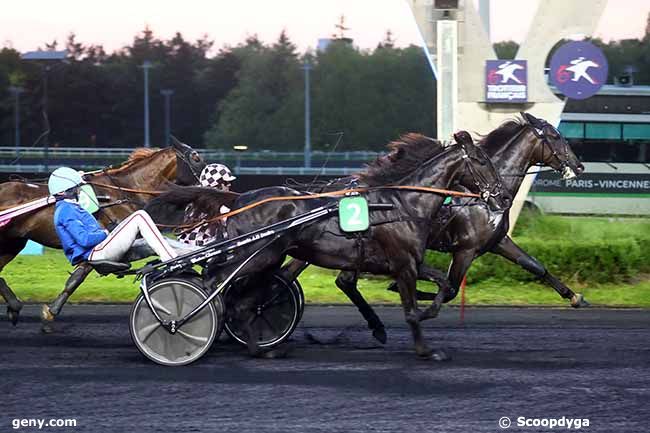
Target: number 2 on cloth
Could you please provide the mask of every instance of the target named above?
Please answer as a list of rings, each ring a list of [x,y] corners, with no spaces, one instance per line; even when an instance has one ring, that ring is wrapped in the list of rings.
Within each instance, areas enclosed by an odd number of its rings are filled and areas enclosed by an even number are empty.
[[[339,224],[342,231],[347,232],[355,232],[368,230],[369,224],[369,220],[368,205],[365,197],[355,196],[353,197],[346,197],[340,200],[339,205]]]

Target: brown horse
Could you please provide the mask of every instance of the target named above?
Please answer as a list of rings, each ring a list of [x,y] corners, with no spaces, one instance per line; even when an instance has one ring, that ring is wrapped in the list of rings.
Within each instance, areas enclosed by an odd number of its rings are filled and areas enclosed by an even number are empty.
[[[175,140],[173,146],[162,150],[136,149],[125,163],[115,168],[111,167],[85,175],[86,182],[92,184],[99,199],[109,203],[98,211],[95,215],[102,225],[110,228],[135,211],[143,207],[152,197],[152,192],[166,190],[169,183],[174,181],[182,185],[192,185],[198,183],[198,177],[205,163],[198,153],[188,146]],[[0,273],[25,246],[29,239],[49,247],[62,248],[53,224],[54,206],[49,206],[17,217],[0,229]],[[8,209],[49,195],[46,184],[13,181],[0,184],[0,210]],[[0,295],[7,301],[7,314],[14,325],[17,323],[22,304],[4,279],[0,277]],[[68,283],[64,291],[57,299],[64,298],[60,304],[59,310],[71,292],[64,296],[69,290]],[[77,283],[77,287],[90,271],[89,269]]]

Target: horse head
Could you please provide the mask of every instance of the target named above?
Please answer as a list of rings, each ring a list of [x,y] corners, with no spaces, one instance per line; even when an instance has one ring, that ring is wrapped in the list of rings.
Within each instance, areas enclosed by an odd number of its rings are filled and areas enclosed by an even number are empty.
[[[190,185],[198,185],[201,172],[206,165],[205,161],[198,152],[188,145],[180,141],[172,135],[172,147],[176,154],[177,165],[176,174],[176,183],[179,185],[189,186]]]
[[[458,180],[458,183],[466,187],[473,184],[480,194],[482,199],[494,210],[508,209],[512,203],[512,197],[510,193],[504,186],[501,177],[486,153],[481,147],[475,145],[471,135],[466,131],[460,130],[453,135],[456,142],[455,146],[460,146],[466,156],[464,158],[466,167],[462,175]]]
[[[575,177],[584,171],[584,167],[575,154],[566,140],[558,130],[551,124],[528,113],[522,112],[521,115],[525,122],[532,130],[534,134],[541,144],[539,148],[537,157],[539,161],[551,167],[562,174],[563,179],[569,179]]]

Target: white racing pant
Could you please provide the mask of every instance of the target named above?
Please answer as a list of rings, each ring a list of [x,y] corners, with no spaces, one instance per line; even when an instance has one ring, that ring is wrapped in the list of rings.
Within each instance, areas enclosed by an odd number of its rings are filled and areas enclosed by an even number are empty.
[[[132,214],[120,223],[108,236],[105,240],[93,248],[88,258],[89,261],[100,260],[120,261],[127,253],[140,234],[144,240],[159,257],[164,261],[170,260],[178,255],[174,249],[169,246],[151,218],[144,210],[139,210]]]

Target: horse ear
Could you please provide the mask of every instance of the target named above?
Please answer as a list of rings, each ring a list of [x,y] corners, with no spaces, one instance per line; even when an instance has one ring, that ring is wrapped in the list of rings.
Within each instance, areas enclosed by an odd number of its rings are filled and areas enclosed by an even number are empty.
[[[523,111],[522,115],[529,124],[535,127],[539,127],[540,123],[541,123],[540,120],[531,114]]]
[[[181,150],[185,148],[186,146],[186,145],[176,138],[174,135],[170,134],[170,138],[172,139],[172,146],[176,148]]]

